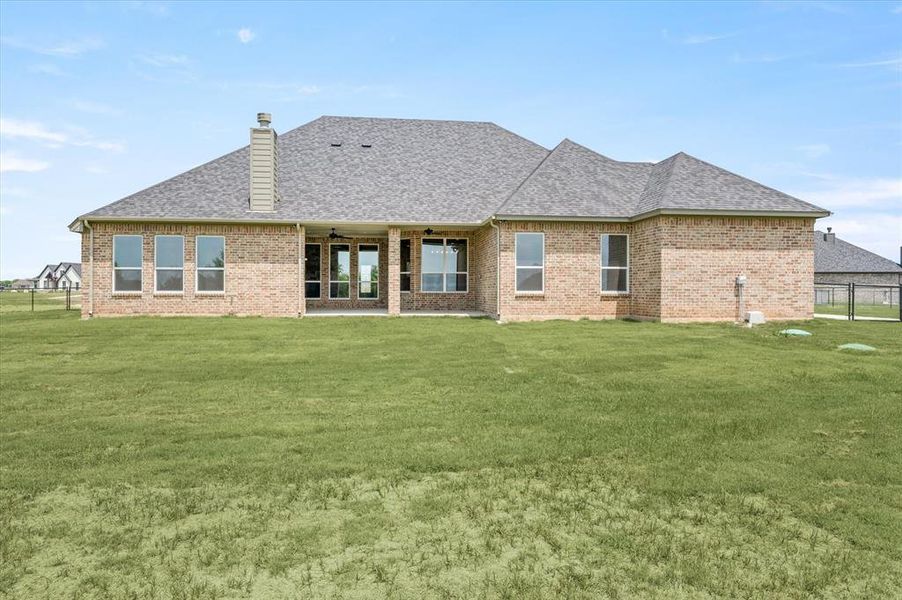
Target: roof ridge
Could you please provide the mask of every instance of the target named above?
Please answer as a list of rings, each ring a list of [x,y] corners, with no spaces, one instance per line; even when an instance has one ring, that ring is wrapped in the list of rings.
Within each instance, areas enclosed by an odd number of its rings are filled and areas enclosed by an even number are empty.
[[[682,152],[678,152],[658,162],[653,164],[653,167],[664,165],[664,171],[661,183],[662,197],[664,192],[669,187],[675,165]],[[650,171],[645,187],[639,197],[637,205],[635,208],[638,214],[642,212],[641,207],[648,197],[649,192],[655,173]]]
[[[562,145],[568,139],[564,138],[551,150],[544,156],[530,172],[515,188],[499,206],[493,211],[492,216],[497,215],[504,206],[507,205],[516,194],[538,171],[545,163]]]

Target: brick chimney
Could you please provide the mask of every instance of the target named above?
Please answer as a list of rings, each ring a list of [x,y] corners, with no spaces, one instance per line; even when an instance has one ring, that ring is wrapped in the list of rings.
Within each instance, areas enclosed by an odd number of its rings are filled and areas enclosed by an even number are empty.
[[[271,115],[267,113],[258,113],[257,118],[259,126],[250,128],[250,182],[249,206],[251,211],[271,212],[275,210],[275,204],[279,200],[278,193],[277,166],[278,162],[277,141],[277,134],[271,127]]]
[[[835,243],[835,235],[832,231],[832,227],[828,227],[827,229],[827,233],[825,233],[823,237],[825,242],[834,243]]]

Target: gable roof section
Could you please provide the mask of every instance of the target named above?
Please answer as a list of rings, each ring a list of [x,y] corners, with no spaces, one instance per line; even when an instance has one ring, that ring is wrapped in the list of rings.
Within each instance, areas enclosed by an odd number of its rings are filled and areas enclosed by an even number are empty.
[[[243,148],[83,216],[88,219],[92,217],[270,220],[310,222],[375,222],[478,223],[484,221],[548,153],[546,149],[491,123],[332,117],[323,117],[278,136],[280,200],[274,213],[255,213],[248,210],[249,149]]]
[[[665,163],[665,168],[654,171],[651,175],[650,182],[636,207],[636,214],[640,215],[657,210],[685,211],[744,211],[752,213],[828,213],[821,208],[681,152],[657,164]]]
[[[279,199],[274,212],[249,211],[249,150],[247,146],[84,215],[80,219],[141,220],[277,221],[311,223],[480,224],[492,217],[592,218],[633,220],[661,211],[690,212],[766,213],[826,216],[825,210],[681,153],[658,163],[618,162],[565,139],[552,152],[492,123],[369,118],[331,117],[325,116],[278,136]]]
[[[888,259],[836,237],[834,242],[825,240],[826,233],[815,230],[814,235],[815,273],[902,273],[902,267]]]
[[[631,163],[616,161],[594,152],[565,138],[498,210],[498,216],[555,216],[559,217],[628,218],[634,214],[634,207],[648,180],[649,163]]]

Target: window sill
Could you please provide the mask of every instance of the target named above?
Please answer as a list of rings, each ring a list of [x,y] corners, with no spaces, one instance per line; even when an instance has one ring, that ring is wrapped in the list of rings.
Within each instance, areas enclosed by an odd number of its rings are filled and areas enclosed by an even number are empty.
[[[194,296],[205,297],[220,297],[225,296],[225,291],[196,291]]]
[[[540,297],[546,294],[542,291],[535,292],[515,292],[515,297]]]
[[[611,292],[605,291],[598,292],[601,297],[630,297],[630,292],[626,291],[627,292],[609,291]]]
[[[417,293],[424,294],[433,294],[446,295],[451,294],[460,295],[470,293],[467,291],[421,291]]]
[[[175,296],[183,296],[185,291],[154,291],[152,296],[165,296],[163,297],[170,296],[168,297]]]
[[[112,294],[113,297],[139,297],[143,295],[143,291],[113,291]]]

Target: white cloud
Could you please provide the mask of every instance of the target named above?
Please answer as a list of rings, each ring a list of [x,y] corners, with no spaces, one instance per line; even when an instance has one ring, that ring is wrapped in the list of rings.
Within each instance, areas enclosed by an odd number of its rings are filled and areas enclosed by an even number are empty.
[[[153,66],[162,68],[167,67],[179,66],[187,64],[189,60],[187,56],[179,54],[152,54],[148,55],[138,55],[137,58],[146,64]]]
[[[870,60],[871,61],[854,62],[840,63],[836,65],[837,67],[848,68],[888,67],[894,70],[902,70],[902,56],[893,58]]]
[[[902,179],[884,178],[841,178],[821,174],[819,186],[812,190],[792,192],[792,195],[832,211],[837,211],[843,208],[864,208],[902,211]]]
[[[819,158],[829,153],[831,149],[829,145],[821,143],[816,144],[802,145],[795,148],[809,159],[814,159]]]
[[[41,123],[29,121],[22,121],[4,118],[0,117],[0,136],[6,137],[14,139],[21,138],[50,142],[57,145],[61,145],[67,141],[67,136],[62,133],[47,130]]]
[[[28,66],[30,72],[58,77],[64,77],[68,75],[56,65],[45,63]]]
[[[15,154],[10,152],[2,152],[0,155],[0,173],[13,172],[37,172],[45,170],[51,165],[46,162],[32,159],[22,158]]]
[[[252,41],[256,36],[254,32],[248,28],[242,28],[238,30],[237,35],[238,38],[241,43],[246,44]]]
[[[704,44],[730,38],[735,36],[738,34],[734,32],[733,33],[717,34],[697,34],[685,36],[680,40],[682,44],[693,45]]]
[[[48,43],[43,43],[35,41],[27,40],[17,37],[0,37],[0,43],[9,47],[28,51],[39,54],[71,58],[75,57],[90,51],[97,50],[104,47],[103,41],[98,38],[90,37],[67,41]]]
[[[902,5],[899,5],[895,7],[890,11],[894,14],[902,14]]]
[[[104,115],[117,116],[123,114],[122,110],[110,106],[106,104],[87,100],[74,99],[69,104],[76,110],[87,113]]]
[[[819,219],[816,225],[817,229],[824,231],[828,227],[832,227],[834,232],[839,238],[888,258],[897,263],[900,259],[900,245],[902,245],[902,214],[896,213],[867,213],[863,214],[849,213],[840,213],[824,219]]]
[[[77,127],[69,126],[63,131],[52,131],[40,122],[24,121],[0,117],[0,137],[5,137],[11,139],[24,139],[39,142],[51,148],[58,148],[66,145],[80,147],[88,147],[106,151],[120,152],[125,149],[125,145],[121,142],[96,139],[87,131]]]

